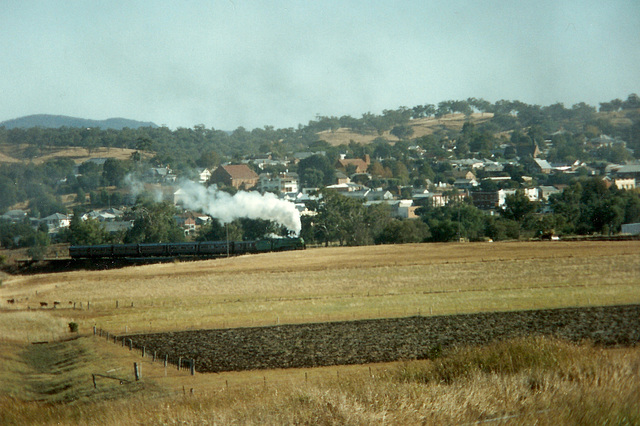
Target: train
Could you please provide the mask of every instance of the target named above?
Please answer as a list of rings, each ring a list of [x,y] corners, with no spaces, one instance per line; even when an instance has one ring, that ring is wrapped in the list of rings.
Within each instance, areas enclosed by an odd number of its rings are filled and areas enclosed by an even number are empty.
[[[69,247],[69,254],[72,259],[131,258],[150,258],[167,257],[171,258],[184,257],[215,257],[229,255],[237,255],[275,251],[298,250],[307,248],[302,237],[288,237],[286,238],[274,238],[246,241],[214,241],[167,243],[125,244],[79,245],[73,245]]]

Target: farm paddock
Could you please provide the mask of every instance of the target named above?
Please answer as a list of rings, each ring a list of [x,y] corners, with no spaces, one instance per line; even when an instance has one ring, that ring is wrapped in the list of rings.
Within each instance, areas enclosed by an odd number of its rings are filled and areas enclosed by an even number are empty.
[[[117,338],[130,341],[133,347],[163,356],[168,355],[174,362],[178,359],[195,360],[198,372],[213,372],[276,368],[308,368],[335,365],[376,363],[416,359],[429,359],[454,346],[477,346],[499,341],[534,336],[550,336],[574,342],[588,340],[601,346],[635,346],[640,340],[640,305],[592,307],[470,314],[444,316],[383,319],[212,330],[203,330],[123,336]]]

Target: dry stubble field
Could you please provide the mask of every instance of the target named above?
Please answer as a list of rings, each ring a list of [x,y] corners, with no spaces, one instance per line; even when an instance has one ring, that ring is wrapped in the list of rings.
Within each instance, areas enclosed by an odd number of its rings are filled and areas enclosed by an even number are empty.
[[[142,266],[105,271],[80,271],[7,278],[0,289],[4,310],[0,314],[0,337],[13,349],[2,352],[7,366],[0,373],[9,382],[34,373],[21,354],[25,341],[53,340],[67,335],[66,322],[77,321],[83,334],[94,325],[115,333],[263,325],[368,318],[576,306],[640,303],[640,241],[624,242],[573,242],[434,244],[315,249],[302,252],[265,254],[227,259]],[[638,415],[638,406],[630,402],[638,395],[639,355],[635,348],[610,350],[545,341],[517,343],[493,351],[518,351],[519,346],[550,347],[539,359],[553,358],[552,367],[527,364],[506,372],[461,367],[455,353],[441,358],[465,373],[453,380],[424,379],[425,372],[406,378],[405,370],[437,368],[435,361],[421,361],[407,366],[339,367],[307,370],[303,372],[295,370],[186,376],[181,372],[170,373],[150,362],[143,388],[130,386],[127,398],[110,398],[110,389],[102,390],[110,402],[74,402],[73,413],[79,405],[110,423],[125,423],[126,418],[141,420],[146,416],[159,422],[211,420],[246,423],[365,423],[377,421],[418,423],[445,420],[463,421],[512,415],[551,420],[560,413],[572,420],[572,404],[592,404],[591,419]],[[94,368],[93,358],[101,360],[100,369],[124,369],[136,355],[88,336],[73,342],[85,356],[88,371]],[[25,401],[22,414],[10,410],[6,420],[42,414],[41,405]],[[69,405],[59,404],[48,409],[53,422],[67,419]],[[183,386],[196,391],[172,405],[165,398]],[[83,381],[75,401],[96,400],[95,391]],[[617,396],[607,409],[601,399],[613,390]],[[130,400],[154,397],[144,410]],[[583,354],[561,362],[559,353],[568,351]],[[62,302],[58,309],[40,309],[40,302],[54,303]],[[49,401],[56,392],[24,399]],[[551,403],[555,394],[565,394],[561,407]],[[25,353],[49,350],[38,348],[52,345],[30,345]],[[110,351],[109,366],[104,366],[104,351]],[[590,359],[602,357],[601,365],[594,366]],[[11,392],[9,398],[18,398],[20,391]],[[461,405],[452,404],[450,398],[458,398]],[[523,400],[513,405],[514,394]],[[495,396],[510,391],[509,398]],[[598,384],[590,394],[594,379]],[[607,374],[617,378],[604,380]]]

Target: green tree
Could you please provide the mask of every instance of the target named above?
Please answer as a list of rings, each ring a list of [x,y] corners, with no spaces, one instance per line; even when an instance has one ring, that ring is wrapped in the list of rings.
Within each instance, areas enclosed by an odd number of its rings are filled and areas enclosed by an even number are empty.
[[[423,221],[412,219],[408,219],[402,220],[394,219],[389,222],[375,238],[375,244],[393,244],[416,243],[425,242],[430,235],[429,228]]]
[[[50,244],[50,237],[46,231],[38,230],[35,234],[33,243],[27,251],[32,260],[39,261],[44,259],[46,253],[46,249]]]
[[[197,161],[196,160],[196,165],[202,168],[207,168],[211,169],[216,167],[220,164],[221,160],[220,156],[216,151],[209,150],[202,153]]]
[[[238,220],[222,225],[217,219],[214,219],[200,229],[196,237],[196,241],[226,241],[228,236],[229,241],[242,241],[244,232],[241,222]]]
[[[154,203],[149,201],[136,205],[134,209],[135,218],[133,227],[129,230],[125,236],[125,243],[149,243],[180,242],[185,240],[184,231],[177,224],[175,218],[176,210],[174,206],[167,202]]]
[[[513,194],[507,195],[505,202],[505,206],[502,214],[505,218],[513,220],[520,223],[524,221],[527,216],[536,211],[537,204],[529,199],[522,190],[518,190]]]
[[[393,127],[390,133],[395,136],[399,139],[402,140],[410,138],[413,135],[414,131],[412,127],[410,126],[404,125],[401,125]]]
[[[68,240],[71,245],[92,245],[103,244],[109,241],[109,234],[98,220],[92,219],[82,220],[78,211],[73,217],[70,223],[68,234]]]
[[[300,161],[298,165],[298,172],[305,186],[314,187],[323,186],[321,185],[310,185],[310,183],[317,183],[317,181],[321,176],[323,185],[330,185],[335,183],[335,168],[329,159],[325,155],[316,154]],[[321,175],[316,172],[321,171]]]
[[[103,171],[102,175],[104,183],[108,186],[122,186],[125,177],[128,171],[128,169],[123,161],[118,160],[116,159],[110,158],[105,161],[103,167]]]
[[[363,243],[362,238],[358,238],[362,231],[366,226],[364,219],[364,206],[362,202],[345,196],[331,190],[322,190],[322,200],[317,209],[317,214],[314,219],[314,228],[316,232],[316,240],[324,242],[326,246],[331,242],[337,241],[341,245],[358,245]]]

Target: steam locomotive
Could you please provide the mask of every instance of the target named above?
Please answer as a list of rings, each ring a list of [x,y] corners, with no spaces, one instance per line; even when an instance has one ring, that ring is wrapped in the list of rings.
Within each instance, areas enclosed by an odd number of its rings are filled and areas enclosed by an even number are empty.
[[[69,247],[69,254],[72,259],[78,259],[89,258],[93,259],[106,258],[142,258],[165,257],[187,257],[191,256],[212,257],[227,255],[236,255],[276,251],[297,250],[306,248],[304,240],[298,236],[288,238],[275,238],[247,241],[211,241],[176,243],[132,244],[102,245],[73,245]]]

